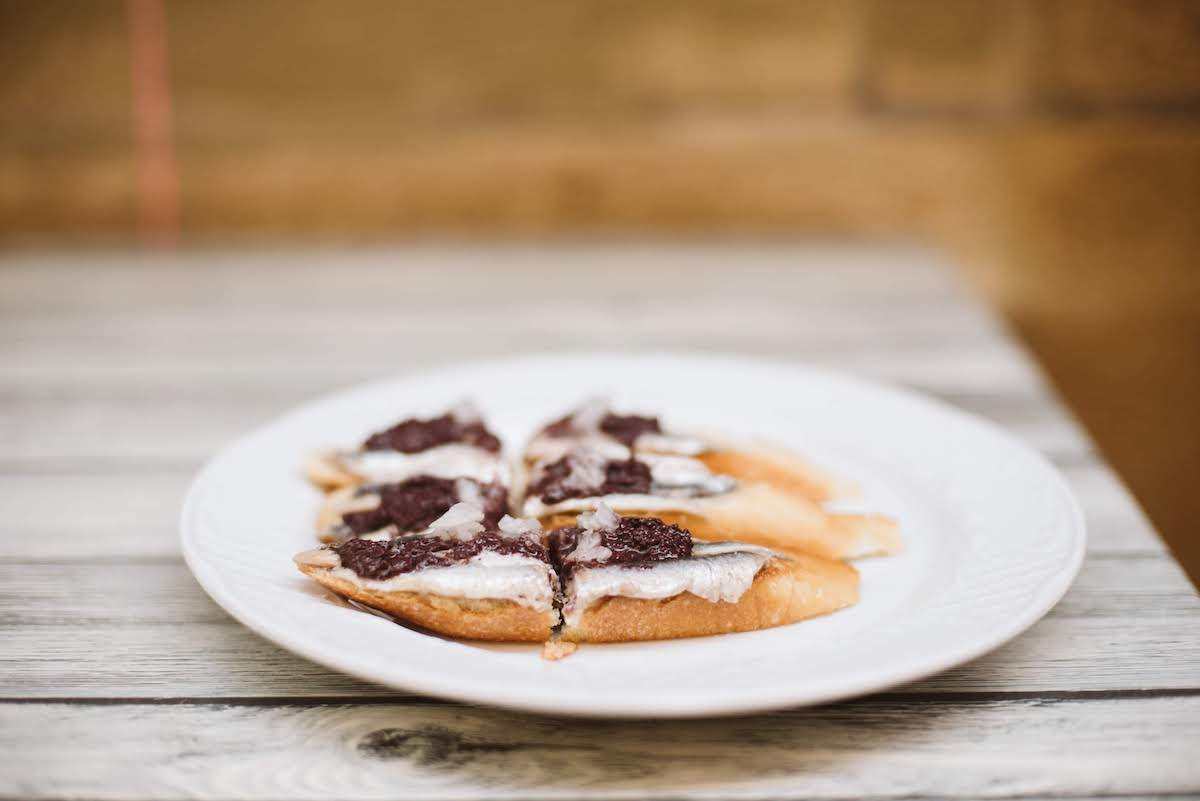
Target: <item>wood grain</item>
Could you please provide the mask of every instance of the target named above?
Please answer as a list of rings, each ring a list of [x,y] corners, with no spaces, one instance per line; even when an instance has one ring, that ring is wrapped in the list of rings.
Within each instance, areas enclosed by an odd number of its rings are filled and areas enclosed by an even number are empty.
[[[395,691],[355,681],[290,655],[233,622],[183,622],[157,625],[5,628],[6,653],[0,662],[8,669],[0,687],[2,698],[141,698],[166,696],[179,698],[348,697],[395,695]],[[1145,621],[1128,629],[1123,618],[1048,618],[1008,645],[973,663],[894,691],[901,694],[948,693],[981,693],[992,699],[1032,693],[1118,692],[1129,688],[1150,691],[1188,690],[1200,686],[1200,648],[1196,643],[1197,621],[1195,617]],[[529,658],[537,659],[536,649],[530,649]]]
[[[539,248],[425,246],[394,250],[190,254],[168,260],[139,256],[8,255],[0,264],[0,555],[0,798],[641,797],[972,797],[1147,796],[1200,791],[1194,759],[1200,667],[1200,602],[1129,495],[1006,332],[930,259],[915,251],[854,248],[600,246]],[[202,593],[179,560],[176,524],[179,501],[194,469],[229,438],[316,394],[350,383],[445,362],[541,348],[548,339],[568,347],[717,349],[832,367],[910,386],[992,420],[1048,455],[1063,471],[1089,518],[1089,554],[1076,586],[1046,618],[1010,644],[970,664],[874,698],[812,710],[690,724],[569,722],[436,702],[353,680],[292,656],[235,623]],[[671,303],[656,303],[616,286],[639,286]]]
[[[537,717],[452,705],[274,705],[243,707],[215,705],[27,704],[0,708],[0,793],[34,799],[90,794],[128,798],[223,798],[234,792],[249,799],[394,798],[398,792],[421,798],[767,798],[936,798],[1162,794],[1200,792],[1200,766],[1192,756],[1200,731],[1200,696],[1079,701],[1026,700],[976,703],[869,701],[772,715],[707,721],[607,723]],[[40,758],[53,750],[70,768]]]

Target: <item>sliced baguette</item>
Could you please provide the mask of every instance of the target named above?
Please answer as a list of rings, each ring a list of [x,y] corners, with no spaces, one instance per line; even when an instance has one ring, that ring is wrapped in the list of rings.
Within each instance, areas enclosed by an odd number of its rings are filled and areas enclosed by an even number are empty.
[[[560,639],[571,642],[618,642],[682,638],[755,630],[784,625],[832,612],[854,604],[859,599],[859,575],[853,567],[836,561],[809,556],[799,556],[793,559],[778,559],[768,562],[756,575],[753,583],[737,602],[711,602],[687,592],[669,598],[648,600],[625,597],[603,598],[584,612],[576,624],[563,626]]]
[[[539,611],[508,600],[453,598],[414,592],[384,592],[368,589],[348,580],[334,576],[329,569],[307,564],[297,564],[301,571],[335,593],[442,635],[477,640],[517,642],[544,642],[560,619],[556,610]]]
[[[785,449],[769,445],[757,445],[751,448],[726,450],[720,449],[703,452],[695,457],[706,465],[715,474],[730,475],[742,482],[765,483],[785,491],[797,493],[813,501],[822,502],[838,498],[852,497],[858,494],[858,489],[853,483],[835,478],[796,454]]]
[[[339,539],[330,532],[341,522],[344,515],[356,511],[365,511],[375,508],[378,504],[378,498],[360,498],[357,494],[357,487],[347,486],[333,490],[326,495],[318,511],[316,518],[317,533],[322,542],[333,542]]]
[[[762,545],[791,553],[809,553],[833,559],[849,559],[893,554],[902,550],[896,521],[885,516],[829,513],[812,501],[769,485],[746,483],[733,492],[703,500],[700,505],[704,524],[701,532],[691,529],[698,540],[733,539]]]
[[[793,555],[810,554],[830,559],[850,559],[894,554],[903,549],[895,521],[883,516],[827,513],[815,502],[766,484],[745,483],[730,493],[688,501],[689,511],[620,509],[622,515],[655,517],[688,530],[697,540],[712,541],[731,540],[764,546]],[[574,525],[578,512],[562,512],[542,517],[543,525],[548,529]]]
[[[356,486],[365,482],[364,478],[350,471],[338,457],[335,450],[312,452],[304,461],[304,471],[308,480],[320,489],[327,492]]]

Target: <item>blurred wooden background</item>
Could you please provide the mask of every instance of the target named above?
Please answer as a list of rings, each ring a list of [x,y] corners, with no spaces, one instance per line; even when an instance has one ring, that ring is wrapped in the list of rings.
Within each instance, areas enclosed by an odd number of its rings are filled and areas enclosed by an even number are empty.
[[[182,243],[356,241],[421,236],[751,236],[917,240],[948,251],[1013,321],[1196,578],[1200,573],[1200,419],[1200,32],[1200,3],[1183,0],[750,0],[722,2],[535,1],[167,3],[165,70],[156,77],[155,2],[0,3],[0,244],[127,243],[176,236]]]

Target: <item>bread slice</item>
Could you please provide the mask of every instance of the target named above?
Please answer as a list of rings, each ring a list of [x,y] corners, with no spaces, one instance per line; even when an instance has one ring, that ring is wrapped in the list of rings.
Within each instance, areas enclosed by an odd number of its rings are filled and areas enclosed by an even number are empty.
[[[313,452],[305,459],[304,466],[305,475],[310,482],[323,491],[329,492],[340,489],[354,487],[364,482],[364,478],[350,471],[338,457],[335,450]]]
[[[511,481],[511,467],[501,455],[459,443],[447,443],[412,454],[386,451],[347,451],[325,450],[309,454],[304,463],[304,472],[309,481],[325,492],[372,483],[387,484],[400,482],[421,476],[449,479],[468,478],[482,484],[500,483],[507,486]],[[365,458],[399,458],[399,464],[366,466],[363,462]]]
[[[851,559],[895,554],[902,549],[896,522],[886,516],[829,513],[817,504],[794,493],[785,492],[769,485],[747,483],[733,492],[703,500],[701,504],[703,522],[699,529],[691,528],[694,537],[701,540],[732,539],[761,545],[790,553],[807,553],[834,559]]]
[[[365,511],[375,508],[378,504],[378,498],[362,498],[357,495],[357,487],[347,486],[333,490],[327,494],[318,510],[316,521],[318,536],[322,542],[333,542],[338,539],[329,532],[340,523],[344,515],[356,511]]]
[[[502,641],[544,641],[559,622],[559,614],[550,604],[557,583],[546,564],[546,584],[536,589],[544,592],[544,602],[529,606],[507,598],[470,598],[447,593],[427,592],[428,587],[413,587],[410,580],[406,589],[360,578],[352,571],[344,568],[338,549],[320,548],[297,554],[293,559],[299,570],[325,587],[342,596],[443,635],[471,639]],[[354,542],[377,548],[379,543]],[[383,544],[384,551],[391,546]],[[419,572],[404,575],[417,576]],[[492,570],[484,567],[485,574]]]
[[[730,475],[742,482],[765,483],[784,491],[796,493],[815,502],[822,502],[838,498],[852,497],[858,494],[858,487],[851,482],[835,478],[791,451],[770,445],[760,444],[746,449],[716,449],[704,452],[694,457],[702,462],[715,474]]]
[[[688,592],[664,599],[641,599],[626,597],[610,597],[602,599],[583,612],[578,621],[562,628],[561,639],[570,642],[619,642],[670,639],[749,631],[785,625],[832,612],[853,605],[859,599],[859,574],[852,566],[832,560],[802,555],[794,558],[771,560],[760,569],[749,589],[735,602],[711,602]]]
[[[349,580],[332,575],[330,569],[298,563],[301,571],[335,593],[442,635],[477,640],[519,642],[542,642],[548,639],[559,618],[556,610],[539,611],[510,600],[454,598],[415,592],[382,592],[366,588]]]
[[[792,555],[810,554],[830,559],[850,559],[894,554],[902,549],[896,521],[883,516],[828,513],[816,503],[796,494],[762,483],[744,483],[732,492],[704,498],[690,499],[686,505],[689,511],[619,509],[622,515],[655,517],[688,530],[696,539],[706,541],[736,541],[763,546]],[[578,512],[563,512],[544,517],[542,523],[548,529],[574,525]]]

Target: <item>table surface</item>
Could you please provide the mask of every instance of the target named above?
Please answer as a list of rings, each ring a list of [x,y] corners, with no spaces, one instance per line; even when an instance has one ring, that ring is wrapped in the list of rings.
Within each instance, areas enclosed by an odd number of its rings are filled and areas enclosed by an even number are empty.
[[[7,520],[0,543],[0,798],[588,798],[1141,797],[1200,791],[1200,600],[1121,484],[997,320],[930,255],[903,249],[712,246],[428,246],[401,249],[190,253],[185,255],[12,254],[0,260],[0,498]],[[824,365],[916,388],[992,420],[1048,456],[1064,473],[1087,513],[1090,543],[1082,572],[1066,598],[1029,632],[985,658],[918,683],[844,704],[706,721],[595,722],[524,715],[403,694],[337,674],[288,654],[235,623],[203,594],[180,559],[175,519],[192,473],[224,442],[301,401],[345,385],[426,366],[551,348],[719,350]]]

